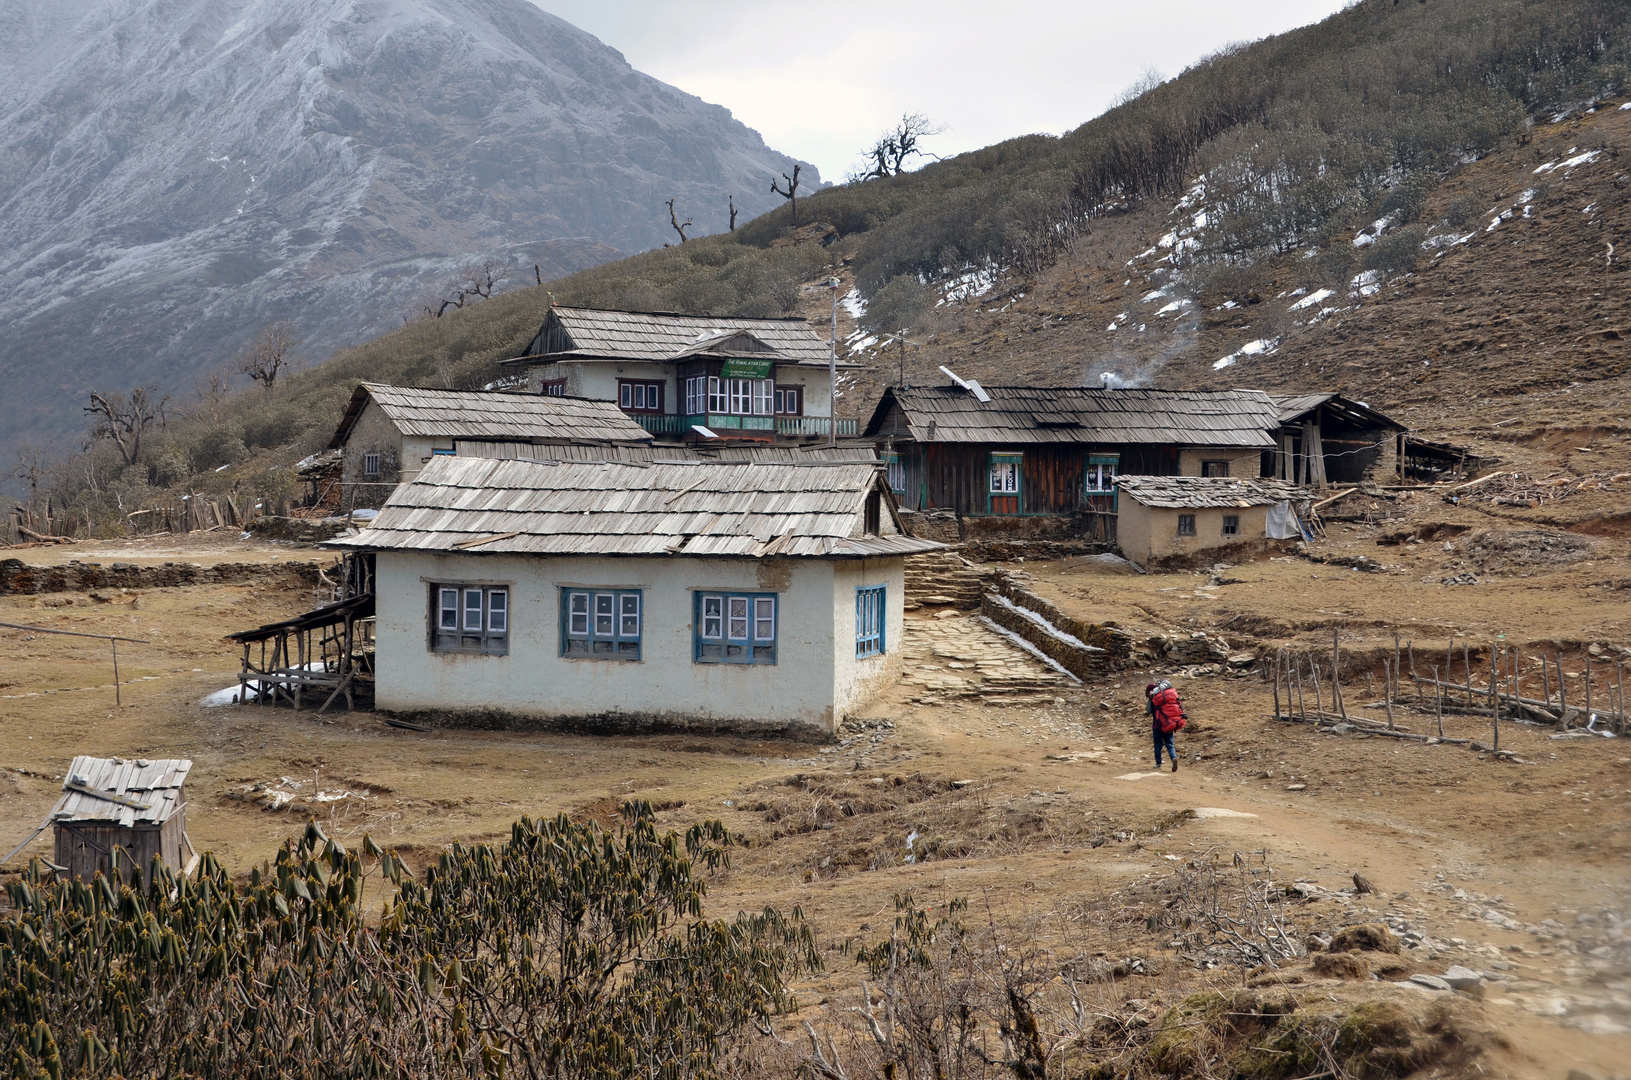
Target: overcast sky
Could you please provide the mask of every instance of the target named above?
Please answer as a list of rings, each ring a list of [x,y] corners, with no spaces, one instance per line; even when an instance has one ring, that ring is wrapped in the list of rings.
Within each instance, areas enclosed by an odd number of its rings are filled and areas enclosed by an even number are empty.
[[[1349,0],[874,0],[548,0],[533,1],[623,52],[634,67],[709,101],[725,106],[779,150],[817,164],[824,179],[836,181],[859,162],[859,152],[904,112],[921,112],[948,127],[926,146],[942,154],[961,152],[1029,132],[1063,133],[1103,111],[1113,97],[1151,67],[1169,77],[1216,49],[1315,22],[1344,7]]]

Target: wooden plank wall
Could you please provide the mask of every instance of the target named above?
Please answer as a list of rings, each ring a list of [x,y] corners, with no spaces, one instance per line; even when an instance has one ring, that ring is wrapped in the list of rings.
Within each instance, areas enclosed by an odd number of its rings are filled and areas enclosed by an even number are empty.
[[[954,509],[969,517],[988,514],[989,457],[992,452],[1023,452],[1022,475],[1023,512],[1027,514],[1070,514],[1081,508],[1085,466],[1089,454],[1120,454],[1120,473],[1131,475],[1178,475],[1178,447],[1092,446],[1077,444],[1032,445],[1020,447],[1004,444],[929,444],[921,447],[908,443],[896,443],[896,451],[907,466],[907,492],[902,504],[913,509]],[[917,506],[920,491],[927,497],[923,506]]]

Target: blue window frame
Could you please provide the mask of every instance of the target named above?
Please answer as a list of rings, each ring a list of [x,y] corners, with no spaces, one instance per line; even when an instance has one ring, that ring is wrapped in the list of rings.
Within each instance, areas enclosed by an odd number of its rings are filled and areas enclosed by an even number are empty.
[[[886,623],[885,586],[856,588],[856,657],[860,658],[882,655],[886,649],[885,632]]]
[[[561,656],[571,658],[614,660],[641,660],[643,604],[641,591],[585,588],[562,588],[561,593]]]
[[[694,592],[694,663],[775,664],[777,659],[778,597],[772,593],[737,593],[707,590]]]
[[[431,452],[432,456],[456,456],[456,449],[450,448],[433,448]]]

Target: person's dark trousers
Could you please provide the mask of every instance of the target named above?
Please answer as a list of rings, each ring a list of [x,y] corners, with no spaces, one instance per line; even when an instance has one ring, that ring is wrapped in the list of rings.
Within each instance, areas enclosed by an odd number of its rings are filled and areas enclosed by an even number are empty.
[[[1158,726],[1153,729],[1155,758],[1157,767],[1161,766],[1163,749],[1172,761],[1176,763],[1176,753],[1174,745],[1174,732],[1162,732]]]

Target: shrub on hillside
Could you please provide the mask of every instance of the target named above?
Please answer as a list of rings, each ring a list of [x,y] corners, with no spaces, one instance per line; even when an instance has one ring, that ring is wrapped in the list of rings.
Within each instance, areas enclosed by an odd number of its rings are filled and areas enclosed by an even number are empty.
[[[194,878],[175,876],[155,858],[144,886],[140,867],[121,866],[117,879],[63,880],[38,867],[8,887],[12,908],[0,924],[0,1057],[17,1076],[392,1077],[396,1076],[717,1077],[726,1074],[750,1027],[791,1006],[787,979],[820,964],[807,926],[772,909],[726,922],[701,917],[707,875],[725,864],[730,838],[719,822],[694,825],[683,835],[657,832],[649,804],[629,804],[615,833],[566,819],[516,822],[506,844],[456,845],[416,879],[402,860],[364,839],[361,852],[347,850],[313,824],[240,886],[207,854]],[[396,886],[375,926],[363,917],[371,870]]]

